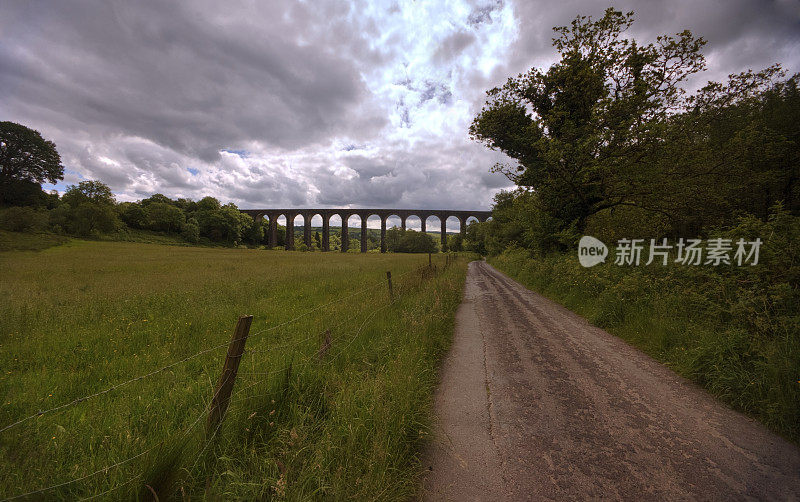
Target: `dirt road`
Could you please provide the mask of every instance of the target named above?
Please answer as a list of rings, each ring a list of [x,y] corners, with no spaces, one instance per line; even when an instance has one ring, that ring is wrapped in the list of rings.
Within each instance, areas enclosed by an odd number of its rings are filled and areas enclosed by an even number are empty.
[[[800,450],[748,418],[725,407],[707,393],[619,339],[591,325],[578,316],[513,281],[484,262],[472,262],[467,277],[464,301],[459,310],[453,347],[442,369],[442,381],[436,396],[437,427],[435,443],[423,460],[429,469],[422,491],[425,500],[580,500],[600,498],[634,500],[800,500]]]

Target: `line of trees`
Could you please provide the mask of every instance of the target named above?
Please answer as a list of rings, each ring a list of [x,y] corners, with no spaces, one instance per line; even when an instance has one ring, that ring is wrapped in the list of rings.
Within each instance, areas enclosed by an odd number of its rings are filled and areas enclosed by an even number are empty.
[[[110,188],[100,181],[88,180],[69,187],[61,197],[55,190],[47,193],[40,188],[43,181],[56,182],[62,179],[64,170],[55,144],[42,138],[39,132],[13,122],[0,122],[0,229],[22,232],[27,231],[47,232],[97,238],[107,234],[130,238],[136,231],[147,231],[178,237],[189,243],[260,246],[268,243],[268,220],[256,221],[242,213],[234,203],[223,204],[214,197],[206,197],[198,201],[181,198],[175,200],[159,193],[139,201],[117,203]],[[437,246],[430,236],[419,232],[389,229],[387,247],[390,252],[437,252]],[[277,246],[284,246],[287,238],[294,238],[297,250],[318,250],[322,248],[321,235],[316,231],[310,247],[304,243],[302,229],[287,237],[285,226],[277,225]],[[380,234],[372,230],[367,236],[368,250],[380,249]],[[329,248],[335,251],[341,249],[341,237],[336,229],[331,229]],[[351,230],[350,235],[350,249],[360,250],[360,230]]]
[[[222,204],[214,197],[206,197],[198,201],[183,199],[173,200],[159,193],[138,202],[117,203],[109,187],[100,181],[88,180],[69,187],[61,197],[55,192],[27,200],[27,204],[8,207],[0,210],[0,227],[13,231],[51,231],[56,233],[96,238],[106,234],[124,234],[133,230],[142,230],[183,237],[188,243],[255,244],[263,243],[264,226],[239,211],[235,204]],[[285,238],[281,227],[280,242]]]

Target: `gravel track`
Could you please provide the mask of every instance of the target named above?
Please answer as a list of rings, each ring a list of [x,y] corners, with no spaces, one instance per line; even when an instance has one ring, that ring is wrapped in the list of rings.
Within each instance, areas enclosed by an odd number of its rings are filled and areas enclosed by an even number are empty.
[[[463,302],[458,311],[453,346],[442,367],[441,382],[435,398],[437,421],[434,441],[422,461],[429,470],[423,484],[423,500],[583,500],[587,499],[636,500],[800,500],[800,449],[749,418],[730,409],[699,388],[625,342],[593,326],[574,313],[529,290],[484,262],[470,263]]]

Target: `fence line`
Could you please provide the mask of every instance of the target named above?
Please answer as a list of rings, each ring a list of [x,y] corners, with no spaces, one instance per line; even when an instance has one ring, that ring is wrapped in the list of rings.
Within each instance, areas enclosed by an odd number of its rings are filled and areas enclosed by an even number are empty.
[[[141,457],[154,450],[165,443],[170,438],[166,438],[137,454],[124,460],[115,463],[104,467],[86,475],[50,486],[25,493],[2,499],[2,502],[9,501],[42,493],[80,481],[84,480],[118,467]],[[202,411],[189,427],[185,429],[181,435],[181,440],[186,437],[191,430],[195,427],[206,414],[211,403],[219,391],[219,390],[208,401],[208,403],[202,407]]]
[[[385,305],[372,310],[355,334],[345,346],[345,349],[349,347],[360,333],[366,323],[377,313],[397,303],[400,297],[397,297],[396,299]],[[240,372],[239,375],[248,376],[258,375],[267,377],[239,390],[244,390],[267,380],[271,376],[277,374],[286,370],[290,366],[284,366],[283,368],[265,372]],[[315,357],[311,355],[295,367],[303,367],[310,363]],[[352,320],[365,311],[362,309],[358,314],[350,317],[339,323],[340,326],[346,321]],[[329,360],[323,363],[327,363],[331,360],[335,359],[344,351],[338,351],[336,355],[332,356]],[[306,339],[309,339],[320,334],[318,333]]]
[[[200,356],[228,346],[231,342],[229,341],[203,350],[150,372],[119,383],[100,391],[84,396],[46,410],[41,410],[7,425],[0,429],[0,434],[34,418],[70,407],[80,403],[111,392],[135,382],[137,382],[163,372],[171,368]],[[306,311],[291,319],[274,326],[269,327],[250,335],[251,338],[293,323],[309,314],[331,305],[352,297],[381,285],[384,281],[380,280],[367,287],[345,296],[339,297],[331,301]],[[288,343],[287,347],[301,343],[306,340],[301,340],[296,343]],[[406,275],[412,271],[409,271],[401,275]]]
[[[63,483],[6,499],[3,502],[44,492],[82,480],[117,467],[143,456],[165,442],[165,439],[142,452],[132,457],[89,474]],[[259,384],[266,382],[273,375],[285,371],[290,367],[302,367],[307,365],[314,359],[312,355],[297,366],[288,365],[273,371],[262,373],[238,373],[238,375],[259,374],[265,377],[235,391],[233,397],[238,396],[243,392]],[[400,297],[383,306],[373,310],[367,317],[347,344],[333,356],[327,363],[337,358],[347,350],[361,333],[371,318],[380,311],[390,307],[398,301]],[[211,436],[206,439],[206,443],[194,460],[189,470],[193,469],[215,437],[222,425],[224,420],[220,420]],[[118,485],[98,494],[79,500],[86,501],[105,495],[126,485],[141,477],[140,473]],[[183,436],[187,435],[190,430],[194,428],[207,411],[213,398],[204,406],[203,411],[185,432]],[[255,397],[251,395],[231,400],[230,404],[240,402],[244,399]],[[346,320],[351,320],[357,316],[352,316]]]
[[[103,390],[38,413],[23,418],[0,429],[1,433],[34,418],[63,409],[113,391],[131,383],[142,380],[199,356],[229,345],[231,341],[203,350],[148,373],[125,381]],[[140,453],[82,476],[43,488],[5,498],[2,502],[10,501],[43,493],[78,482],[119,467],[142,457],[167,442],[169,438],[165,438]],[[401,293],[382,306],[372,310],[346,344],[323,364],[328,364],[346,352],[362,332],[367,323],[378,313],[394,305],[404,295]],[[382,279],[365,288],[318,306],[282,323],[262,330],[250,336],[251,337],[280,328],[323,308],[369,290],[384,283]],[[180,441],[184,440],[205,415],[222,387],[218,386],[217,390],[207,404],[203,406],[200,414],[180,435]],[[283,368],[263,373],[239,373],[243,375],[252,375],[263,374],[263,378],[234,392],[233,396],[237,396],[246,390],[266,381],[273,375],[292,367],[291,363]],[[80,500],[91,500],[112,492],[131,483],[142,476],[142,472],[105,491]],[[192,470],[216,435],[224,420],[220,420],[213,433],[199,453],[191,467]],[[336,328],[357,317],[367,309],[363,307],[353,315],[341,321],[333,327]],[[399,278],[414,272],[423,271],[431,265],[410,269],[397,276]],[[316,333],[286,346],[296,346],[320,334]],[[307,366],[314,358],[313,354],[301,362],[298,367]],[[250,350],[244,352],[263,352],[264,350]],[[229,404],[240,401],[232,400]],[[245,398],[251,398],[256,396],[245,396]]]
[[[313,333],[301,339],[293,340],[282,344],[270,345],[267,347],[251,349],[245,349],[245,353],[263,353],[273,351],[276,349],[286,348],[299,345],[316,337],[320,334],[318,331],[314,331]],[[347,322],[354,319],[363,312],[367,308],[361,308],[363,309],[357,310],[355,314],[341,320],[327,328],[332,330],[338,328]]]

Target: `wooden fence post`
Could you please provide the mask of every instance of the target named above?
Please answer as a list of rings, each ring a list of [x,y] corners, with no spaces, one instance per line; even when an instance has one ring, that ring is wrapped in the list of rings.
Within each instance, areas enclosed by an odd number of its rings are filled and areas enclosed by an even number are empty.
[[[388,288],[391,301],[392,300],[394,299],[392,284],[391,273],[392,272],[388,271],[386,273],[388,284]]]
[[[431,254],[429,251],[428,255],[429,259],[428,267],[430,268],[432,265],[432,261]]]
[[[216,429],[224,417],[230,400],[230,396],[233,389],[240,362],[253,318],[253,315],[244,315],[239,318],[230,343],[228,349],[220,378],[215,390],[206,426],[206,433]]]

